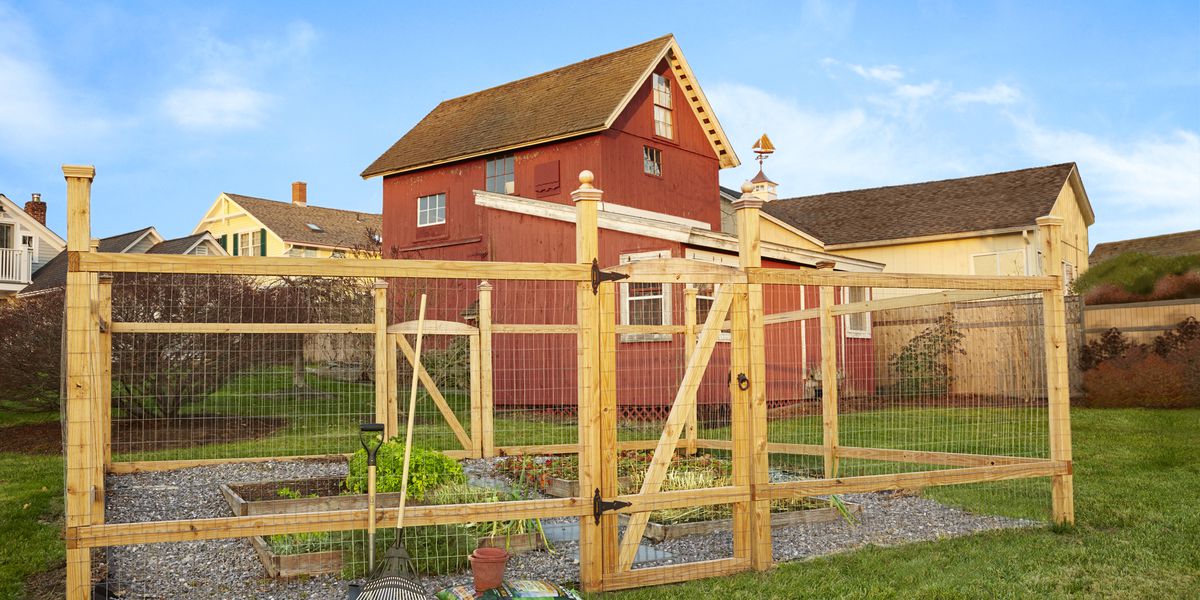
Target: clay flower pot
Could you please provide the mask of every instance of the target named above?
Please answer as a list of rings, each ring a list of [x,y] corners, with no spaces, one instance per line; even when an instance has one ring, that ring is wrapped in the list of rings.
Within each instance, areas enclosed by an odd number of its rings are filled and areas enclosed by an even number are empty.
[[[491,548],[483,547],[475,550],[469,558],[472,568],[475,590],[477,594],[500,586],[503,579],[504,572],[509,555],[504,548]]]

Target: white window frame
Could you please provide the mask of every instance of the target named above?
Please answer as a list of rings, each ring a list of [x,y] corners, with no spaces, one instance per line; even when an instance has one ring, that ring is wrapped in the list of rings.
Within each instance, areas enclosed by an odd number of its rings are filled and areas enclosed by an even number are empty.
[[[425,227],[445,224],[446,220],[446,195],[444,192],[419,196],[417,199],[417,227]],[[438,219],[439,209],[440,207],[440,220],[431,220],[427,222],[422,222],[423,218]],[[424,206],[425,202],[431,200],[438,203],[431,206]]]
[[[861,339],[870,339],[872,336],[872,320],[870,311],[861,313],[848,314],[842,315],[843,323],[843,330],[846,338]],[[869,301],[872,297],[871,288],[859,286],[841,287],[842,304],[847,304],[852,302]],[[855,316],[862,316],[864,328],[857,329],[850,327]],[[850,295],[851,289],[858,289],[863,291],[863,300],[852,300]]]
[[[741,266],[737,255],[729,255],[688,248],[684,251],[686,259],[712,263],[724,266],[735,267]],[[731,331],[722,330],[718,337],[718,342],[730,342],[732,337]],[[722,284],[712,284],[713,288],[711,300],[714,304],[716,297],[719,293]],[[702,328],[704,321],[697,309],[697,326]],[[698,288],[695,283],[687,283],[686,288]],[[698,292],[697,299],[710,298]]]
[[[669,78],[655,72],[652,76],[652,92],[654,127],[655,135],[667,139],[674,139],[673,132],[673,103],[671,82]],[[662,126],[660,132],[660,123]]]
[[[239,256],[263,256],[261,251],[262,247],[262,241],[261,237],[262,233],[262,229],[252,229],[243,231],[237,233],[238,251]],[[250,243],[249,245],[252,249],[252,253],[247,253],[247,245],[243,243],[243,236],[249,236]]]
[[[1019,253],[1023,259],[1020,262],[1023,272],[1017,275],[1022,276],[1027,275],[1028,271],[1028,257],[1024,248],[1018,249],[1010,249],[970,254],[969,260],[970,260],[969,270],[971,275],[976,275],[975,262],[975,258],[983,256],[991,256],[995,257],[997,267],[996,272],[999,274],[1000,256],[1006,254],[1014,254]]]
[[[18,233],[16,223],[0,223],[0,228],[8,231],[9,232],[7,236],[8,242],[12,246],[4,246],[0,247],[6,249],[19,249],[19,244]]]
[[[633,262],[666,258],[671,258],[671,250],[654,251],[623,254],[619,256],[619,264],[628,264]],[[671,284],[661,283],[662,325],[672,325],[672,305]],[[623,334],[619,337],[621,342],[654,342],[671,341],[671,334],[657,333],[655,334]],[[629,283],[620,283],[620,323],[630,325],[630,306]]]
[[[1064,295],[1071,295],[1071,287],[1073,283],[1078,277],[1075,265],[1070,261],[1063,260],[1062,265],[1062,271],[1064,287]]]
[[[658,177],[662,177],[662,150],[648,145],[643,145],[643,173]],[[653,170],[647,170],[653,165]]]
[[[515,154],[507,154],[487,159],[485,166],[485,191],[504,194],[512,194],[515,190]],[[509,190],[507,183],[513,183],[513,191]],[[497,171],[497,165],[507,171]]]

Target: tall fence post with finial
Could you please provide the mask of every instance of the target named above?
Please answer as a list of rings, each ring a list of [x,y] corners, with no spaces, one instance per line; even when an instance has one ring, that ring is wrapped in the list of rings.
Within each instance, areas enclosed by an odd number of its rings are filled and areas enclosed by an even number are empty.
[[[1074,525],[1073,477],[1071,473],[1072,453],[1068,365],[1069,361],[1066,339],[1064,285],[1061,236],[1064,218],[1056,216],[1043,216],[1036,219],[1042,244],[1043,274],[1056,278],[1055,289],[1043,291],[1043,319],[1048,408],[1050,458],[1068,465],[1068,473],[1052,476],[1052,518],[1055,523]]]

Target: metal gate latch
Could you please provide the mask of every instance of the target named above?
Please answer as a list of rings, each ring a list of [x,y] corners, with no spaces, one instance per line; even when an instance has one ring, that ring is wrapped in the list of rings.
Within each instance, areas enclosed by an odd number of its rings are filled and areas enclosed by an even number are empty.
[[[601,270],[598,263],[598,259],[593,259],[591,270],[591,281],[594,295],[598,294],[598,289],[601,282],[610,281],[616,281],[629,278],[628,274],[605,272]]]
[[[599,525],[601,521],[601,517],[604,512],[612,511],[631,506],[631,502],[615,501],[603,501],[599,487],[594,490],[593,503],[593,515],[595,520],[595,524]]]

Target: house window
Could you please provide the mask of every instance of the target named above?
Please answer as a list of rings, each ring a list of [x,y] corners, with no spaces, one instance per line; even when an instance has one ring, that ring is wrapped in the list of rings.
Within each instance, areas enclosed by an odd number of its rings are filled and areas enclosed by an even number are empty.
[[[5,249],[13,249],[13,226],[8,224],[0,224],[0,248]]]
[[[653,94],[655,129],[655,134],[660,137],[673,138],[672,103],[672,95],[670,81],[667,77],[656,73],[653,77]]]
[[[30,235],[22,235],[22,245],[26,248],[32,251],[35,246],[35,240],[34,236]]]
[[[662,161],[661,150],[644,145],[644,173],[656,176],[661,176],[662,172]]]
[[[445,211],[446,195],[443,193],[424,196],[418,198],[418,207],[417,222],[418,226],[429,226],[445,223]]]
[[[261,234],[261,229],[249,232],[244,232],[239,234],[239,250],[241,256],[260,256],[264,254],[261,251],[261,245],[262,241]]]
[[[486,191],[505,194],[513,194],[515,190],[514,175],[514,155],[511,154],[487,160],[486,165]]]
[[[844,326],[847,338],[871,338],[870,312],[857,312],[844,315]],[[869,298],[869,289],[864,287],[848,287],[843,289],[844,303],[851,303],[866,302]]]
[[[697,325],[702,327],[706,320],[721,286],[709,283],[710,284],[688,284],[688,287],[695,287],[697,291],[696,301]],[[739,266],[739,260],[737,256],[716,253],[699,250],[687,249],[685,255],[687,259],[714,263],[735,268]],[[719,334],[718,341],[727,342],[731,340],[731,332],[723,331]]]
[[[1067,295],[1072,294],[1071,289],[1074,282],[1078,275],[1074,264],[1068,261],[1063,261],[1063,274],[1064,291]]]
[[[976,254],[971,255],[971,274],[976,275],[990,276],[1025,275],[1025,253],[1023,249]]]
[[[293,246],[289,251],[289,256],[293,257],[308,258],[314,258],[319,257],[319,253],[318,248],[301,246]]]
[[[621,323],[628,325],[671,325],[671,297],[669,285],[661,283],[621,283]],[[670,257],[670,250],[620,255],[620,264],[626,264],[642,260],[649,260]],[[670,334],[629,334],[621,336],[622,341],[670,341]]]

